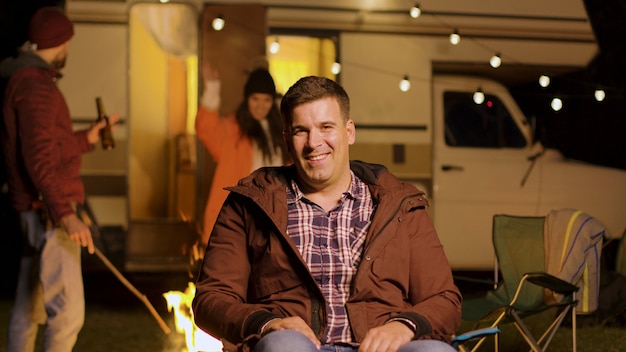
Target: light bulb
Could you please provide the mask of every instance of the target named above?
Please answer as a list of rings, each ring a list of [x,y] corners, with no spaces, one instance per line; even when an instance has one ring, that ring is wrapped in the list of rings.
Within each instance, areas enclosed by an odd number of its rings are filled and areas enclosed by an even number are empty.
[[[480,87],[473,95],[473,101],[477,104],[479,105],[483,103],[485,99],[485,96]]]
[[[606,95],[604,90],[600,88],[599,88],[595,90],[594,94],[595,98],[598,102],[602,102],[605,99]]]
[[[280,45],[278,39],[279,38],[275,38],[275,39],[270,45],[269,49],[270,53],[275,54],[279,52],[280,50]]]
[[[335,75],[339,74],[341,71],[341,64],[338,62],[334,62],[331,67],[331,72]]]
[[[214,18],[212,22],[212,26],[215,31],[220,31],[224,28],[225,24],[225,22],[222,16],[223,15],[218,15],[218,16]]]
[[[539,77],[539,85],[544,88],[548,87],[550,83],[550,77],[544,74]]]
[[[399,84],[399,87],[402,92],[406,92],[410,89],[411,85],[408,75],[405,75]]]
[[[415,4],[410,10],[410,16],[413,18],[418,18],[421,14],[421,10],[419,4]]]
[[[496,68],[500,67],[501,63],[502,63],[501,58],[499,53],[496,53],[495,55],[491,57],[490,61],[490,65],[494,68]]]
[[[449,40],[452,45],[456,45],[460,43],[461,38],[457,30],[456,30],[451,34],[450,35]]]
[[[161,1],[159,2],[164,4],[169,2],[169,0],[159,0]]]
[[[551,108],[555,111],[559,111],[562,109],[563,105],[563,103],[561,99],[557,97],[556,97],[552,99],[551,104]]]

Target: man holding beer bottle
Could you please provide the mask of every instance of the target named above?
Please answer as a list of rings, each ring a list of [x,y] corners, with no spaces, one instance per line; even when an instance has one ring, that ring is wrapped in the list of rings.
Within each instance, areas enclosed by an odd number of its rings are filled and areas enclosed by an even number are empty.
[[[89,253],[95,253],[90,229],[77,215],[85,199],[84,189],[79,173],[82,154],[92,150],[100,138],[100,130],[106,126],[106,121],[95,122],[89,129],[73,131],[68,107],[55,82],[61,77],[59,70],[63,68],[69,49],[69,42],[74,33],[73,25],[63,11],[55,7],[43,7],[32,16],[29,28],[29,38],[16,57],[7,58],[0,65],[0,73],[6,84],[3,105],[2,143],[8,174],[9,194],[12,206],[18,214],[25,247],[21,260],[14,306],[11,315],[7,351],[33,351],[39,325],[44,325],[44,351],[71,351],[84,321],[84,298],[80,256],[82,247],[86,247]],[[120,116],[112,115],[109,122],[114,123]]]

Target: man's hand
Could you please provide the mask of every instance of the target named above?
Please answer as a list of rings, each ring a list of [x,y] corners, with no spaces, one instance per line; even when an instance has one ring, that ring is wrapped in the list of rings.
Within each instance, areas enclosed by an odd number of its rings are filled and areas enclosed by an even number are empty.
[[[87,247],[89,253],[92,254],[95,252],[95,249],[91,233],[90,228],[79,219],[76,214],[72,214],[65,217],[61,220],[61,224],[68,234],[71,240],[83,247]]]
[[[359,348],[359,352],[395,352],[403,345],[411,341],[414,335],[413,331],[403,323],[394,321],[384,325],[370,329],[363,340]]]
[[[276,319],[267,324],[263,330],[263,334],[267,334],[267,333],[272,331],[288,329],[295,330],[303,334],[312,341],[319,351],[321,343],[312,330],[305,322],[301,317],[295,316],[280,319]]]
[[[90,128],[87,133],[87,138],[90,144],[95,144],[99,141],[100,137],[100,130],[106,126],[106,121],[102,120],[94,123]],[[108,117],[109,123],[113,132],[117,127],[116,123],[120,117],[119,113],[116,113]]]

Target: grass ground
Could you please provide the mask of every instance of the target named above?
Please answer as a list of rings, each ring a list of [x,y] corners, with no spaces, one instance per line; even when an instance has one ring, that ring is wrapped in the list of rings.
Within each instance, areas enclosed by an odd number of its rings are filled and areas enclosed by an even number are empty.
[[[142,351],[165,352],[186,352],[184,336],[175,332],[173,313],[168,311],[165,299],[162,294],[170,290],[177,290],[184,291],[187,284],[186,274],[156,274],[127,277],[141,293],[146,295],[149,301],[172,332],[166,335],[163,330],[143,302],[132,293],[109,272],[85,273],[86,318],[84,326],[79,335],[74,351],[79,352],[85,351],[94,352],[132,352]],[[7,329],[11,299],[7,297],[0,297],[0,352],[6,352]]]
[[[577,328],[577,352],[622,352],[626,351],[626,328],[593,326],[593,327]],[[514,327],[510,325],[501,326],[502,331],[500,338],[500,351],[504,352],[529,351],[529,347]],[[556,333],[547,351],[552,352],[563,352],[572,351],[572,339],[571,328],[567,327],[560,327]],[[545,317],[537,316],[538,317],[528,318],[527,322],[534,336],[540,336],[547,326]],[[494,351],[493,340],[488,340],[481,348],[482,352]],[[462,327],[462,331],[470,330],[471,326],[467,323],[463,323]]]
[[[135,352],[140,351],[163,352],[185,352],[184,336],[175,332],[173,314],[168,311],[162,293],[171,290],[185,290],[187,283],[186,274],[159,274],[127,277],[139,290],[144,293],[172,331],[169,335],[165,334],[143,303],[120,283],[108,272],[85,274],[86,300],[87,304],[85,325],[80,334],[75,348],[76,352]],[[578,352],[619,352],[626,351],[626,328],[608,327],[587,327],[578,329]],[[515,329],[509,326],[503,328],[501,339],[501,352],[529,351],[527,347]],[[0,297],[0,352],[6,351],[6,335],[9,309],[11,303],[9,297]],[[571,351],[571,334],[569,329],[560,328],[548,350],[552,352]],[[540,317],[530,324],[533,329],[541,327],[544,322]],[[484,346],[483,351],[494,350],[491,342]],[[461,329],[468,330],[470,325],[464,324]]]

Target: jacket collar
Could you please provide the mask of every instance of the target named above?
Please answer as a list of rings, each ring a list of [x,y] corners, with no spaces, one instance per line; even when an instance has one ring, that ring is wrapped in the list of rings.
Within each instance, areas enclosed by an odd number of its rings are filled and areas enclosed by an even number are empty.
[[[257,170],[245,178],[241,179],[237,186],[229,187],[225,189],[244,195],[251,198],[262,206],[270,202],[277,202],[280,197],[285,198],[285,191],[287,183],[296,178],[296,170],[294,165],[289,166],[269,167],[264,167]],[[417,194],[414,187],[405,183],[401,182],[392,174],[388,170],[385,166],[378,164],[372,164],[361,161],[350,161],[350,167],[354,174],[364,182],[369,185],[372,195],[376,201],[385,196],[390,194],[394,196],[403,197],[409,194]],[[424,192],[418,191],[422,196]]]
[[[49,71],[52,77],[59,77],[60,73],[46,62],[40,57],[30,51],[20,51],[16,57],[9,57],[3,60],[0,64],[0,74],[3,78],[7,78],[19,70],[26,68],[37,68],[47,70]]]

